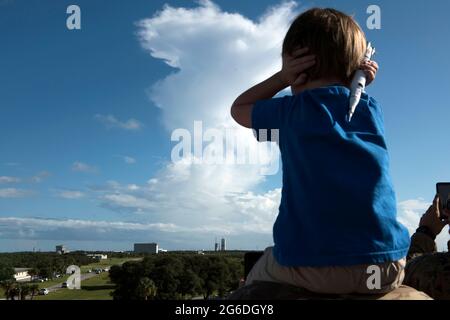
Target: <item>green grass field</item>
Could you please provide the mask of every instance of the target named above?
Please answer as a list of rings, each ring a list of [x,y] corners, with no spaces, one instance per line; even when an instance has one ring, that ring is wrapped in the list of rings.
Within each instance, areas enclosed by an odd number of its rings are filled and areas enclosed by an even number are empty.
[[[87,273],[88,269],[94,270],[92,269],[100,268],[102,269],[106,267],[110,267],[114,265],[120,265],[128,261],[137,261],[143,259],[141,258],[111,258],[104,260],[100,260],[99,262],[95,262],[84,266],[81,266],[81,273]]]
[[[45,282],[38,282],[39,289],[46,288],[50,287],[55,285],[66,281],[69,276],[70,275],[63,275],[62,277],[53,279]]]
[[[109,273],[104,272],[98,275],[97,275],[92,278],[82,281],[82,288],[78,290],[60,289],[54,292],[49,293],[47,296],[37,296],[33,298],[36,300],[110,300],[113,298],[110,294],[114,289],[114,284],[111,283],[109,277]],[[109,268],[114,265],[120,265],[128,261],[137,261],[143,258],[111,258],[80,267],[82,273],[87,273],[89,270]],[[46,282],[38,283],[39,289],[44,288],[48,288],[55,285],[60,284],[66,281],[69,275],[64,275],[60,278],[56,278]],[[5,298],[3,290],[0,288],[0,299]]]
[[[112,300],[112,296],[110,294],[114,289],[114,284],[111,283],[109,277],[109,273],[105,272],[83,281],[82,281],[80,290],[61,289],[55,292],[52,292],[45,296],[39,296],[35,297],[35,300]]]

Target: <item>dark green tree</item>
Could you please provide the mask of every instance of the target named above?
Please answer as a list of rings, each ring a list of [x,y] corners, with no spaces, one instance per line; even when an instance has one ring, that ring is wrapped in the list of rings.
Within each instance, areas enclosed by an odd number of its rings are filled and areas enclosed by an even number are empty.
[[[31,299],[32,301],[35,296],[39,291],[39,286],[36,284],[32,284],[29,286],[30,288]]]
[[[184,296],[182,297],[189,296],[194,296],[202,293],[203,281],[195,272],[190,269],[186,269],[179,278],[180,281],[179,286],[179,292]]]
[[[139,281],[138,284],[136,291],[137,289],[137,295],[143,299],[144,300],[153,300],[157,294],[157,288],[154,282],[150,278],[146,277],[142,277]]]
[[[5,263],[0,262],[0,282],[2,281],[9,280],[13,279],[14,271],[14,269],[9,265]]]

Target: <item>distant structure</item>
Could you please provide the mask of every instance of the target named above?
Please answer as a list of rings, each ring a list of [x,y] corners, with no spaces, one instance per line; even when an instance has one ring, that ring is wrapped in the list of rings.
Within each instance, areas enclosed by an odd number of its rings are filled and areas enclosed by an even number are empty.
[[[29,275],[28,271],[32,269],[29,268],[14,268],[14,279],[18,282],[22,282],[29,281],[31,280],[31,276]]]
[[[221,241],[221,251],[226,251],[226,242],[225,238],[222,238]]]
[[[56,253],[59,254],[65,254],[69,252],[69,250],[63,245],[57,245],[56,248]]]
[[[214,251],[216,251],[216,253],[219,249],[219,243],[217,241],[217,237],[215,240],[215,247]]]
[[[107,255],[105,254],[87,254],[87,256],[92,258],[93,259],[105,260],[107,259]]]
[[[135,243],[134,246],[134,252],[137,253],[148,253],[157,254],[158,252],[158,244],[156,243]]]

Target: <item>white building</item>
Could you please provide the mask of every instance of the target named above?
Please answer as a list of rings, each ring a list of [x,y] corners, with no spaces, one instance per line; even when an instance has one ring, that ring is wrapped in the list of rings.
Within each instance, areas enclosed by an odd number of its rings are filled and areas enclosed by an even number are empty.
[[[221,241],[221,251],[226,251],[226,242],[225,238],[222,238]]]
[[[87,254],[87,256],[92,258],[94,259],[105,260],[109,257],[105,254]]]
[[[31,277],[28,272],[31,269],[27,268],[14,268],[14,279],[19,282],[30,281],[31,281]]]
[[[156,243],[135,243],[134,246],[134,252],[137,253],[148,253],[157,254],[158,252],[158,244]]]
[[[60,254],[64,254],[69,252],[67,248],[63,245],[57,245],[55,250],[56,252],[56,253]]]

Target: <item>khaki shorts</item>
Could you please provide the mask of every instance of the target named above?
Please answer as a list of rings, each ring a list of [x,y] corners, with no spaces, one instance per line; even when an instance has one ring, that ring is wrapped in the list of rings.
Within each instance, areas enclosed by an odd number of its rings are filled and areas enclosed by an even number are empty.
[[[400,286],[404,278],[404,270],[406,263],[406,259],[402,259],[398,261],[375,264],[378,268],[379,272],[379,279],[375,280],[376,273],[369,267],[374,265],[337,266],[327,267],[287,267],[279,265],[273,256],[272,251],[273,247],[268,247],[265,251],[263,256],[259,259],[250,272],[246,281],[246,286],[255,281],[265,281],[289,284],[306,289],[312,292],[326,294],[349,294],[353,293],[368,294],[377,294],[390,292]]]

